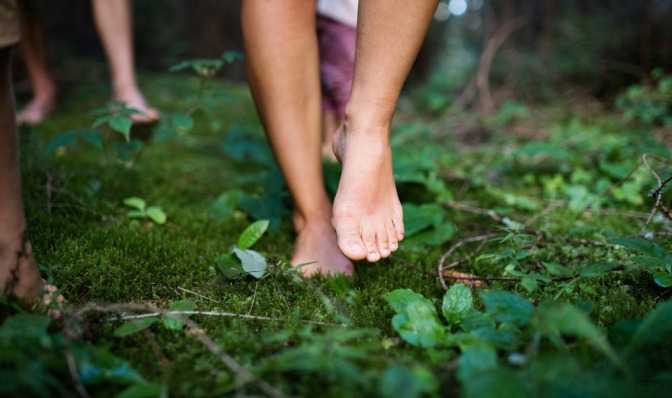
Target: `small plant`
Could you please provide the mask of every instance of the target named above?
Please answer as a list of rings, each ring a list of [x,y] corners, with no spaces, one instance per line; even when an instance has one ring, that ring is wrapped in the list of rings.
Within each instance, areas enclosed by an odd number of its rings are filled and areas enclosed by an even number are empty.
[[[645,255],[634,256],[629,258],[630,261],[638,265],[643,266],[652,270],[654,282],[658,285],[662,287],[668,288],[672,287],[672,254],[668,251],[654,243],[646,239],[624,238],[615,238],[610,240],[610,243],[616,244],[641,253]]]
[[[634,85],[628,88],[626,93],[618,97],[616,101],[616,107],[624,112],[625,119],[629,121],[635,120],[647,124],[658,124],[666,126],[672,126],[672,75],[663,75],[662,70],[655,70],[651,75],[652,85]]]
[[[267,268],[267,262],[265,257],[258,252],[250,249],[263,235],[269,227],[269,220],[259,220],[248,226],[240,235],[236,245],[233,246],[231,252],[218,256],[216,259],[217,266],[224,275],[229,278],[234,278],[243,275],[251,275],[258,279],[262,278],[266,274]]]
[[[123,204],[133,209],[127,212],[127,217],[138,219],[147,219],[157,224],[161,225],[166,224],[167,216],[160,206],[147,206],[146,202],[144,199],[137,197],[130,197],[123,200]]]

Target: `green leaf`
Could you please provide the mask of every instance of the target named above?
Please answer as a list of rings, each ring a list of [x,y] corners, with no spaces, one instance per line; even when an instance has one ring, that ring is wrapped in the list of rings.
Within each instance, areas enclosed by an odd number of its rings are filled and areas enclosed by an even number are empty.
[[[173,311],[192,311],[196,309],[196,305],[193,301],[186,299],[175,302],[171,305],[170,310]],[[185,323],[168,315],[167,317],[162,318],[164,324],[168,329],[175,330],[180,330],[184,327]],[[180,317],[188,318],[191,315],[180,315]]]
[[[77,132],[66,132],[55,136],[50,140],[45,149],[44,152],[45,155],[49,155],[57,149],[61,147],[71,147],[76,144],[79,133]]]
[[[668,344],[672,338],[672,301],[668,301],[658,305],[655,310],[648,315],[642,320],[634,334],[626,351],[626,356],[629,356],[637,350],[641,348],[650,347],[655,350],[659,349],[658,344]]]
[[[115,397],[118,398],[153,398],[161,396],[162,390],[162,386],[158,384],[150,383],[137,383],[128,388]]]
[[[497,354],[495,348],[490,344],[484,341],[475,341],[463,347],[462,354],[459,359],[459,366],[457,372],[458,379],[463,383],[474,378],[477,378],[479,374],[485,371],[497,368]]]
[[[397,331],[403,340],[414,346],[429,347],[439,346],[443,342],[446,331],[445,327],[440,322],[436,310],[428,300],[424,299],[421,301],[414,301],[408,304],[404,314],[398,314],[393,317],[392,322],[393,326]]]
[[[118,328],[114,331],[114,336],[118,337],[122,337],[136,333],[145,329],[149,327],[160,319],[156,317],[149,317],[130,321],[124,324]]]
[[[92,130],[90,131],[80,131],[79,134],[82,139],[93,146],[98,149],[103,149],[103,132],[96,130]]]
[[[393,309],[396,313],[402,313],[402,314],[406,312],[406,307],[412,302],[416,301],[420,301],[427,300],[421,294],[417,293],[410,289],[397,289],[393,291],[388,293],[384,297],[385,299]]]
[[[120,133],[124,136],[126,142],[130,142],[130,131],[132,126],[132,122],[130,118],[124,116],[118,115],[113,115],[108,122],[111,129]]]
[[[215,221],[220,221],[227,218],[239,207],[243,194],[240,190],[233,190],[225,192],[220,195],[213,201],[208,209],[207,214],[208,219]]]
[[[523,326],[529,323],[531,315],[534,311],[534,306],[527,300],[511,292],[499,291],[492,291],[490,292],[481,292],[481,297],[485,304],[487,312],[491,314],[497,321],[507,323],[514,323]]]
[[[381,377],[379,392],[381,397],[388,398],[406,397],[410,398],[428,396],[437,396],[439,384],[430,369],[423,368],[417,368],[412,371],[400,364],[392,364],[386,370]]]
[[[266,259],[262,255],[257,252],[253,250],[243,250],[239,248],[234,248],[233,250],[235,254],[241,261],[243,270],[258,279],[264,276],[267,266]]]
[[[536,278],[532,275],[525,275],[522,279],[520,283],[521,286],[526,289],[527,292],[530,293],[537,289],[538,284],[537,283],[537,278]]]
[[[82,381],[86,384],[93,384],[101,382],[105,382],[118,384],[135,383],[146,383],[146,381],[129,365],[127,361],[111,353],[107,346],[75,345],[73,349],[79,370],[79,375]]]
[[[665,288],[672,287],[672,274],[665,272],[656,272],[658,273],[654,273],[653,278],[654,276],[654,282],[658,285]]]
[[[248,249],[256,243],[266,231],[269,225],[269,220],[259,220],[248,226],[243,232],[240,236],[238,242],[237,246],[241,249],[245,250]]]
[[[574,272],[570,269],[560,264],[548,262],[542,262],[542,263],[547,269],[549,273],[553,275],[564,276],[573,276]]]
[[[646,239],[626,238],[614,238],[609,240],[610,243],[626,247],[640,252],[652,257],[663,259],[668,262],[672,262],[672,255],[668,251],[654,243]]]
[[[228,278],[232,278],[237,277],[244,273],[244,271],[240,262],[234,258],[234,255],[230,253],[226,253],[221,255],[216,258],[216,263],[220,271]]]
[[[426,245],[439,245],[449,240],[454,236],[455,228],[453,224],[449,222],[447,222],[431,228],[417,233],[406,240],[404,243],[417,246]]]
[[[139,210],[144,212],[144,211],[146,207],[146,203],[142,198],[136,197],[128,197],[123,200],[123,204],[130,207],[135,208]]]
[[[653,268],[659,267],[664,268],[668,267],[671,264],[664,259],[656,257],[646,256],[635,256],[628,259],[638,265]]]
[[[604,353],[611,361],[620,366],[624,366],[622,361],[607,341],[605,333],[592,323],[587,314],[568,304],[563,303],[553,305],[540,307],[535,314],[534,327],[541,334],[547,336],[553,341],[560,341],[561,335],[568,335],[580,338],[586,339],[588,343]]]
[[[614,268],[618,265],[613,263],[609,263],[607,264],[597,264],[584,267],[579,270],[579,275],[583,277],[601,277],[607,274]]]
[[[243,53],[236,51],[227,51],[223,53],[222,58],[226,63],[230,64],[234,62],[236,60],[242,60],[244,57]]]
[[[162,225],[166,223],[167,217],[161,207],[155,206],[151,206],[146,209],[146,213],[149,218],[156,223],[160,225]]]
[[[458,283],[451,286],[444,296],[442,306],[442,311],[444,316],[449,323],[454,324],[459,323],[463,316],[472,309],[473,303],[473,298],[471,290],[463,284]]]
[[[183,132],[187,132],[193,129],[194,123],[193,119],[190,115],[182,113],[177,113],[172,115],[171,121],[173,126],[179,131]]]
[[[111,118],[108,114],[109,114],[110,110],[107,108],[101,108],[99,111],[104,112],[105,116],[102,116],[98,118],[93,122],[92,127],[94,129],[100,126],[109,122]]]
[[[432,226],[440,225],[445,217],[445,210],[437,204],[425,204],[418,206],[407,203],[403,205],[405,236],[410,237],[419,232]]]

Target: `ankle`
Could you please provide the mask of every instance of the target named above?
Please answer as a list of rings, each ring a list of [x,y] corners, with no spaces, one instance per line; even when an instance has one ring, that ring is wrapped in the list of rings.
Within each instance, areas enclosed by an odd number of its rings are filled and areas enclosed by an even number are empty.
[[[293,215],[293,221],[295,229],[297,233],[301,232],[307,225],[317,222],[322,222],[331,223],[331,207],[327,210],[321,210],[310,212],[304,213],[296,210]]]

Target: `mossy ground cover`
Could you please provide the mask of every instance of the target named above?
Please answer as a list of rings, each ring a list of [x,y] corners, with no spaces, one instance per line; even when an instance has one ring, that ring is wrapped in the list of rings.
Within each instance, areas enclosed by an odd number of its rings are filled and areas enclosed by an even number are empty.
[[[167,139],[150,138],[132,171],[115,151],[106,152],[82,141],[44,152],[49,142],[65,132],[88,129],[94,120],[89,111],[105,101],[105,84],[89,82],[65,94],[58,112],[46,124],[20,130],[25,202],[33,247],[44,274],[60,287],[75,310],[94,303],[102,307],[130,302],[165,309],[182,300],[191,300],[197,310],[276,318],[271,320],[209,315],[191,316],[196,325],[172,331],[159,322],[140,332],[121,337],[114,334],[122,324],[114,314],[133,314],[134,310],[95,311],[41,324],[45,318],[27,318],[9,301],[2,305],[6,353],[13,353],[1,364],[6,393],[73,395],[85,388],[94,396],[203,396],[273,394],[335,396],[496,396],[504,390],[514,396],[611,396],[643,389],[656,395],[669,378],[670,324],[658,322],[659,339],[628,348],[633,334],[616,332],[636,327],[669,297],[669,289],[654,281],[653,274],[666,271],[658,262],[647,267],[629,260],[634,251],[609,243],[609,239],[639,234],[654,203],[646,194],[658,186],[654,177],[644,166],[628,176],[645,152],[666,156],[665,134],[654,126],[625,123],[617,112],[605,111],[583,114],[561,106],[538,108],[507,102],[495,116],[485,118],[467,113],[432,115],[404,105],[394,129],[395,171],[411,234],[394,257],[376,264],[358,263],[355,279],[325,278],[297,281],[287,269],[292,250],[291,207],[245,85],[211,80],[206,87],[208,103],[192,114],[194,124]],[[445,291],[436,274],[442,257],[457,244],[442,264],[458,262],[454,270],[477,277],[494,277],[473,292],[473,308],[497,319],[497,330],[512,331],[507,342],[478,335],[498,355],[493,368],[488,352],[474,342],[416,344],[393,326],[389,292],[409,288],[440,309]],[[595,336],[563,329],[562,333],[545,335],[533,321],[513,326],[498,318],[477,291],[508,291],[528,301],[543,317],[544,304],[565,303],[579,309],[568,322],[588,320],[622,358],[636,358],[639,369],[622,370],[592,345]],[[268,258],[266,277],[224,277],[215,258],[230,251],[243,230],[257,218],[271,219],[271,227],[253,247]],[[199,79],[175,74],[144,75],[141,81],[153,104],[165,112],[165,120],[192,107]],[[130,219],[123,199],[134,196],[163,209],[168,219],[163,226],[146,219]],[[645,227],[659,247],[669,249],[668,220],[660,215]],[[202,344],[197,335],[204,335],[255,377],[246,381],[244,371],[231,369],[212,348]],[[246,197],[222,215],[213,204],[221,194],[236,191]],[[338,165],[325,165],[325,181],[333,194],[338,181]],[[496,233],[498,237],[467,243],[467,238]],[[28,330],[24,335],[10,333],[10,322]],[[411,322],[409,327],[420,337],[427,330]],[[664,162],[656,162],[654,168],[666,178]],[[457,320],[450,334],[468,328]],[[447,287],[459,281],[446,274]],[[413,103],[412,92],[402,103]]]

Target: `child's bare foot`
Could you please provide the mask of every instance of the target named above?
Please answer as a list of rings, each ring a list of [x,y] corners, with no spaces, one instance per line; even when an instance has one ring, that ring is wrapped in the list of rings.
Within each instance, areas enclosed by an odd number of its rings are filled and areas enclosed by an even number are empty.
[[[291,263],[294,267],[303,264],[312,263],[301,268],[303,275],[308,277],[320,273],[326,275],[342,274],[346,276],[350,276],[354,273],[354,268],[352,264],[343,254],[338,246],[336,234],[331,224],[329,215],[306,222],[295,217],[295,224],[297,232],[297,237],[295,242],[294,253]]]
[[[59,308],[66,301],[61,294],[55,295],[58,289],[41,278],[33,256],[32,249],[29,241],[22,237],[10,238],[0,238],[0,289],[5,294],[14,296],[35,304],[35,306],[49,309],[49,314],[54,317],[60,317],[60,311],[54,307]]]
[[[389,144],[389,132],[380,127],[361,129],[351,127],[346,121],[337,131],[334,137],[334,152],[343,165],[339,187],[334,201],[332,222],[338,237],[338,244],[344,255],[353,260],[367,259],[371,263],[387,257],[398,248],[398,242],[403,239],[404,232],[402,207],[398,197],[392,171],[392,153]]]
[[[55,110],[55,97],[48,98],[33,98],[22,110],[17,113],[16,118],[18,124],[22,124],[35,125],[40,123],[50,115]]]
[[[155,123],[159,118],[159,111],[149,105],[140,91],[136,88],[133,89],[117,90],[114,97],[116,101],[124,102],[127,108],[132,108],[138,110],[141,114],[135,114],[130,117],[133,123],[137,125]]]

